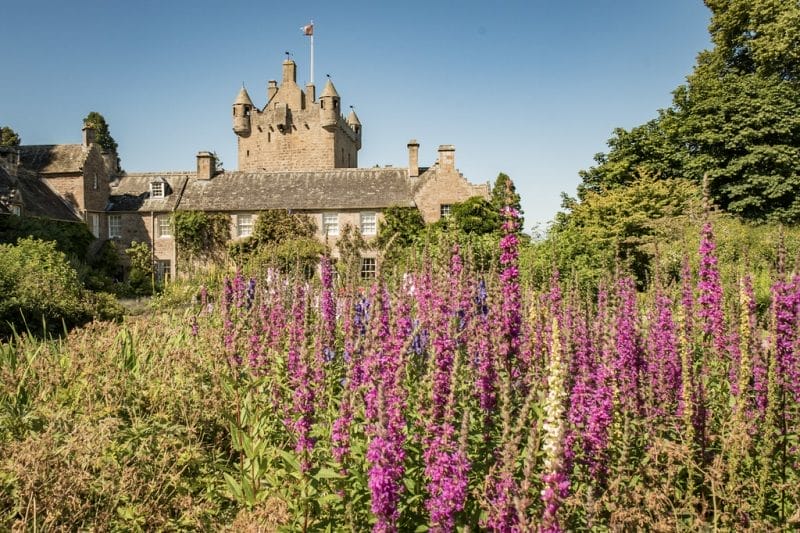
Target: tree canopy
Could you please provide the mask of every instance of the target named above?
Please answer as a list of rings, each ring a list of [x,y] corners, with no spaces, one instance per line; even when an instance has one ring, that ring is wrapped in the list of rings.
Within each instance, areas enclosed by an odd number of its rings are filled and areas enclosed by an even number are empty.
[[[0,127],[0,146],[19,146],[21,141],[19,135],[11,128],[7,126],[2,126],[4,127]]]
[[[722,209],[748,219],[800,222],[800,65],[800,3],[777,0],[705,0],[712,14],[710,27],[713,49],[699,53],[695,68],[685,84],[674,90],[672,107],[660,111],[655,119],[629,130],[618,128],[608,143],[610,150],[595,157],[596,165],[581,173],[582,182],[578,189],[578,198],[582,200],[589,193],[600,193],[635,182],[640,171],[663,179],[686,178],[699,184],[707,175],[712,199]]]
[[[84,124],[87,126],[92,126],[95,134],[95,142],[101,146],[105,152],[116,152],[118,147],[117,143],[111,135],[108,125],[104,117],[98,112],[92,111],[84,119]]]

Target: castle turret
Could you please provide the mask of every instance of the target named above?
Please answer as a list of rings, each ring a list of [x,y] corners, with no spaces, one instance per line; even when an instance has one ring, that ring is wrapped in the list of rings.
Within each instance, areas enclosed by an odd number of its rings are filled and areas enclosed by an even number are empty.
[[[360,122],[354,110],[351,110],[346,120],[347,123],[351,128],[355,134],[356,138],[356,150],[361,149],[361,133],[362,127]]]
[[[250,120],[251,112],[254,106],[245,87],[243,85],[233,105],[233,131],[240,136],[249,136],[251,131],[251,124]]]
[[[319,99],[320,103],[320,125],[324,128],[332,128],[337,125],[340,112],[340,98],[331,80],[329,78]]]

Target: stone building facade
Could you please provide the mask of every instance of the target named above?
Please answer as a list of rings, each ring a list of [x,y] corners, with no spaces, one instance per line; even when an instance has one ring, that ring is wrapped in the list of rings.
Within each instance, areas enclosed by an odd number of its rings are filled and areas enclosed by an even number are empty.
[[[414,140],[408,142],[408,167],[358,168],[358,152],[361,147],[362,125],[352,109],[346,117],[341,112],[341,100],[330,78],[317,99],[314,84],[301,89],[296,82],[296,63],[287,59],[282,66],[282,82],[268,81],[266,105],[258,109],[243,86],[232,105],[233,130],[238,142],[238,171],[218,170],[213,154],[199,151],[196,170],[184,172],[123,173],[116,167],[116,154],[103,154],[86,128],[82,145],[22,146],[20,151],[21,165],[37,177],[38,182],[61,195],[62,203],[87,224],[99,239],[114,239],[122,252],[134,242],[144,242],[151,246],[154,267],[161,278],[176,275],[177,251],[170,222],[171,213],[177,210],[196,210],[228,214],[231,219],[231,240],[249,236],[259,211],[278,208],[308,215],[316,222],[319,239],[331,245],[335,256],[337,237],[346,224],[359,228],[368,241],[375,237],[384,210],[393,206],[417,207],[426,222],[434,222],[449,213],[449,206],[475,196],[489,197],[489,185],[473,185],[457,170],[453,145],[440,145],[436,162],[426,168],[419,165],[419,144]],[[374,255],[363,258],[367,267],[375,263]]]

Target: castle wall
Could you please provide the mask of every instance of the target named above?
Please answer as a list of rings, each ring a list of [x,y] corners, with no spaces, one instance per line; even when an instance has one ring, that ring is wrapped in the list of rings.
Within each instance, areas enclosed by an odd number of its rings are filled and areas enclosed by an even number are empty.
[[[238,168],[242,171],[295,171],[324,170],[334,168],[352,168],[357,166],[357,148],[349,127],[341,117],[333,132],[320,126],[319,104],[315,103],[306,109],[297,110],[289,108],[287,122],[282,132],[278,126],[282,118],[281,112],[269,106],[264,112],[254,111],[251,115],[251,133],[248,137],[238,136]]]

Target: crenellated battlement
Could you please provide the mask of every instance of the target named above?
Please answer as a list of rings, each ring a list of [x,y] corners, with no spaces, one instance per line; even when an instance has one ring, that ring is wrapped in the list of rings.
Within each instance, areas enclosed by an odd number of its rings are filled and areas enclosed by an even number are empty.
[[[357,153],[361,146],[362,125],[353,110],[346,118],[342,113],[340,96],[329,78],[319,98],[315,97],[316,89],[313,84],[307,84],[304,91],[296,82],[296,64],[288,58],[282,65],[282,80],[279,86],[275,80],[268,81],[266,103],[261,110],[256,107],[243,86],[233,104],[233,129],[238,138],[238,169],[245,171],[325,170],[335,168],[354,168],[358,166]]]

